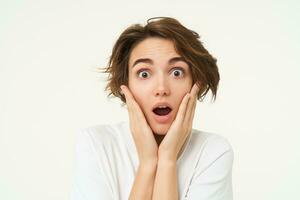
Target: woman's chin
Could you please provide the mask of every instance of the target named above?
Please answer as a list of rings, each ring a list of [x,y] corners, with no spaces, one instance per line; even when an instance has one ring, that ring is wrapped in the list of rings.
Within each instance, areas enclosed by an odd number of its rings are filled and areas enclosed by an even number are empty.
[[[170,119],[169,121],[162,123],[159,122],[155,120],[156,119],[152,117],[154,116],[149,116],[147,119],[147,121],[149,125],[152,130],[152,132],[156,134],[157,135],[166,135],[173,121],[173,119]]]
[[[152,126],[151,127],[151,128],[154,134],[155,133],[157,135],[166,135],[168,130],[170,126],[169,124],[156,124]]]

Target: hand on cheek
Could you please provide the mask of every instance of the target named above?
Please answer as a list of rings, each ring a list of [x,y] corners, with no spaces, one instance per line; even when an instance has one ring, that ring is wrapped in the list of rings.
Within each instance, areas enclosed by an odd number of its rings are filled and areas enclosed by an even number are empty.
[[[146,120],[144,115],[140,107],[136,101],[135,100],[129,88],[122,84],[121,89],[122,91],[125,96],[129,116],[131,133],[132,133],[137,150],[139,158],[140,164],[148,164],[151,162],[157,162],[157,157],[158,147],[156,142],[152,131]]]
[[[196,104],[197,100],[197,93],[199,92],[199,88],[195,83],[192,88],[190,92],[185,95],[180,105],[175,119],[171,125],[165,137],[159,147],[158,153],[159,155],[159,159],[165,159],[169,161],[176,161],[179,153],[186,139],[191,132]]]

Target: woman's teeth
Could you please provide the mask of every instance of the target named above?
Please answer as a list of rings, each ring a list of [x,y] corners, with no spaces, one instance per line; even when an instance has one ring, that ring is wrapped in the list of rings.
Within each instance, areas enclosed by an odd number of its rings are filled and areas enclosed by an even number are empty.
[[[167,106],[158,106],[158,108],[167,108]]]

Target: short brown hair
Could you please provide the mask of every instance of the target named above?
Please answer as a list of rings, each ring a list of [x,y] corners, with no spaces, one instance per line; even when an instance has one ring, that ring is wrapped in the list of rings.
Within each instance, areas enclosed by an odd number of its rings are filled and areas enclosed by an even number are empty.
[[[199,39],[198,33],[183,26],[180,22],[173,18],[167,17],[155,17],[147,20],[147,24],[143,26],[139,24],[134,24],[125,29],[116,42],[114,46],[107,66],[102,72],[109,74],[108,83],[106,86],[105,91],[110,90],[108,97],[112,95],[121,99],[124,104],[126,101],[125,97],[120,93],[120,85],[128,85],[128,65],[131,52],[138,43],[149,37],[158,37],[171,40],[174,44],[176,52],[187,62],[190,68],[192,76],[193,84],[196,82],[201,88],[197,96],[197,100],[203,101],[204,98],[209,90],[211,90],[213,99],[214,101],[216,98],[217,90],[220,77],[219,76],[218,68],[216,64],[217,60],[206,50]]]

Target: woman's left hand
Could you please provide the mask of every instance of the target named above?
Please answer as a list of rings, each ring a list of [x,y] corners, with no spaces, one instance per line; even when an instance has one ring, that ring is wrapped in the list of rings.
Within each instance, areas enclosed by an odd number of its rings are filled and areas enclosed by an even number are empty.
[[[169,161],[176,161],[179,153],[184,143],[188,136],[191,132],[192,128],[195,109],[197,101],[197,94],[199,91],[199,86],[195,83],[192,88],[190,93],[187,93],[182,100],[178,111],[175,119],[171,125],[166,135],[163,140],[159,146],[158,154],[160,159],[165,159]]]

